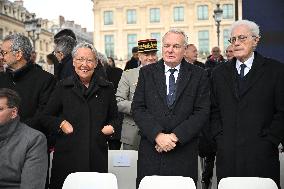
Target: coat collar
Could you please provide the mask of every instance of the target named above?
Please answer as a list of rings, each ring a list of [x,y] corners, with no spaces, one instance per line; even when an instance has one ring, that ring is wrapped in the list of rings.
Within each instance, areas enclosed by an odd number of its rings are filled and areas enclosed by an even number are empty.
[[[243,91],[242,95],[245,95],[251,88],[260,77],[261,77],[265,70],[265,63],[264,59],[261,55],[256,52],[254,52],[254,56],[255,55],[251,70],[250,71],[247,79],[247,83],[246,87]],[[236,58],[235,58],[232,60],[223,65],[225,65],[226,71],[223,75],[225,77],[225,81],[231,89],[234,94],[234,95],[239,101],[238,84],[238,74],[236,68]]]
[[[28,73],[31,69],[35,68],[35,65],[29,62],[28,63],[19,69],[15,70],[12,70],[8,68],[6,69],[6,73],[14,80],[16,80],[22,77]]]
[[[20,119],[18,118],[20,117],[16,117],[16,118],[9,121],[3,125],[0,125],[0,143],[3,139],[4,140],[12,135],[17,127],[18,124]]]
[[[62,81],[62,85],[65,87],[71,87],[73,92],[78,96],[83,99],[88,99],[92,97],[93,95],[99,91],[99,89],[107,87],[113,84],[107,81],[101,76],[95,73],[94,74],[92,78],[91,84],[92,85],[88,87],[91,87],[91,91],[89,93],[87,98],[85,98],[81,88],[75,83],[80,82],[78,78],[76,77],[78,77],[75,73],[74,75],[67,78]]]

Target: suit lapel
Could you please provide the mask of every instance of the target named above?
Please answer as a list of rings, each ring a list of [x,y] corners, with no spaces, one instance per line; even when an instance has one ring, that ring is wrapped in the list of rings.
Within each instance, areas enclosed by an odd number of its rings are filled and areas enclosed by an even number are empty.
[[[191,68],[189,63],[188,63],[183,59],[181,63],[181,65],[177,81],[177,88],[175,100],[173,107],[174,106],[180,97],[185,88],[188,83],[190,79],[192,74],[191,72]]]
[[[167,88],[166,85],[165,70],[164,63],[162,59],[156,63],[155,69],[153,75],[153,80],[155,84],[156,88],[162,99],[162,100],[165,104],[167,106],[166,92]]]
[[[226,71],[224,72],[222,72],[225,79],[224,80],[227,84],[228,86],[231,90],[235,98],[237,98],[239,101],[238,86],[238,77],[236,67],[236,59],[232,59],[234,60],[225,64],[228,64],[225,67]]]
[[[265,70],[264,61],[263,62],[262,57],[255,52],[255,55],[251,70],[249,72],[247,76],[248,76],[247,80],[247,84],[244,89],[242,94],[241,94],[242,96],[246,94],[256,82],[263,74]]]

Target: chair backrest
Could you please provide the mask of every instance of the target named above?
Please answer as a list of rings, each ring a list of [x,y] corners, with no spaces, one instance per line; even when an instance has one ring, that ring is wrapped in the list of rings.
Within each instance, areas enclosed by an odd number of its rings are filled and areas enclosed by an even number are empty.
[[[77,173],[72,173],[68,175],[64,182],[62,189],[118,189],[116,176],[111,173],[106,173],[88,172],[75,172]]]
[[[145,176],[141,181],[139,185],[139,189],[160,189],[158,188],[167,189],[196,189],[195,183],[194,183],[193,179],[189,177],[175,176]]]
[[[259,189],[278,189],[277,185],[276,184],[273,180],[269,178],[251,177],[228,177],[220,180],[218,187],[218,189]]]
[[[108,153],[108,172],[113,174],[116,175],[118,182],[118,188],[121,189],[136,189],[137,166],[138,152],[133,150],[109,150]]]

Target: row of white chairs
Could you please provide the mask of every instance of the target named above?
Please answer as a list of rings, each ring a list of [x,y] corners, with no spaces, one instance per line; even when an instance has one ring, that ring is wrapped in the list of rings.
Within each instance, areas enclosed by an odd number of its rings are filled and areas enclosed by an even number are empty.
[[[62,189],[118,189],[117,179],[115,175],[111,173],[84,172],[77,172],[71,174],[66,178]],[[166,189],[171,189],[175,188],[180,189],[196,189],[195,183],[190,177],[172,176],[147,176],[142,179],[139,186],[139,189],[155,189],[159,188]],[[277,186],[273,180],[268,178],[250,177],[230,177],[222,179],[219,183],[218,189],[277,189]]]

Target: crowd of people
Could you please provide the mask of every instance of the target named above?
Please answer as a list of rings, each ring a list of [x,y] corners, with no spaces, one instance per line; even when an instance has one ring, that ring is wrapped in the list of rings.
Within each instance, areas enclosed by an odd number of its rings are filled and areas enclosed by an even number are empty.
[[[162,48],[158,50],[157,39],[145,39],[137,41],[137,46],[132,49],[133,56],[126,64],[124,71],[116,67],[115,60],[97,51],[94,46],[85,42],[78,43],[72,30],[64,29],[54,36],[54,51],[47,55],[47,60],[52,69],[48,70],[37,65],[35,61],[36,54],[28,38],[21,34],[11,34],[5,37],[0,49],[0,188],[43,189],[61,189],[66,177],[72,172],[108,172],[108,150],[138,150],[137,182],[137,189],[143,177],[154,175],[191,177],[197,184],[198,174],[198,155],[203,159],[202,181],[204,189],[209,189],[216,160],[217,180],[227,177],[260,177],[271,178],[280,187],[279,145],[284,142],[284,65],[277,61],[263,56],[256,51],[260,38],[259,26],[254,22],[240,19],[231,25],[230,45],[225,50],[226,60],[221,54],[220,47],[213,47],[210,55],[204,63],[198,61],[198,52],[195,45],[189,43],[186,33],[179,29],[171,29],[162,37]],[[53,152],[52,169],[48,173],[50,152]],[[162,51],[162,59],[158,58],[157,51]]]

